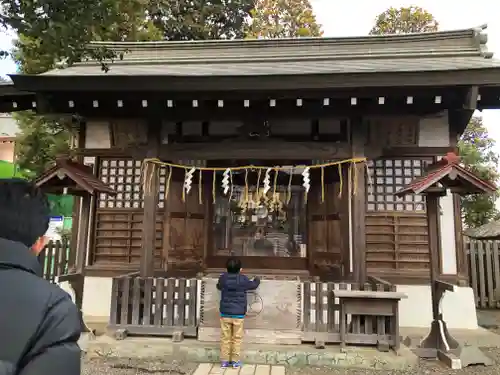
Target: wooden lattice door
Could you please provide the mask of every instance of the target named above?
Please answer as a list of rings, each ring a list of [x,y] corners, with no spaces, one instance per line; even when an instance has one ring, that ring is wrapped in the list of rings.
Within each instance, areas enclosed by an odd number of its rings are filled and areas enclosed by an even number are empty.
[[[205,250],[207,217],[205,204],[206,198],[202,195],[200,204],[199,186],[197,183],[193,183],[191,191],[183,197],[182,191],[184,183],[173,179],[170,184],[165,208],[164,235],[164,268],[167,270],[178,270],[187,271],[194,274],[202,269]]]
[[[340,182],[331,182],[324,185],[324,202],[322,188],[317,184],[313,184],[308,196],[308,252],[310,268],[311,273],[326,279],[341,279],[346,273],[346,267],[348,267],[348,245],[347,241],[348,229],[348,221],[347,206],[343,201],[339,194],[340,186]]]

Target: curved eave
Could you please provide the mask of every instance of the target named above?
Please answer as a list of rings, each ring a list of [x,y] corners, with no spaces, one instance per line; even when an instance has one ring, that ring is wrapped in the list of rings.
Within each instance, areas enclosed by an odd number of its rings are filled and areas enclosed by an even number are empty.
[[[17,90],[28,92],[45,92],[64,91],[68,92],[83,91],[159,91],[180,92],[199,91],[268,90],[334,89],[339,89],[379,87],[405,87],[472,86],[489,87],[500,87],[500,66],[491,68],[447,71],[389,72],[383,72],[332,74],[281,74],[228,76],[198,75],[183,76],[177,75],[149,75],[145,74],[127,75],[108,74],[90,75],[10,75]]]

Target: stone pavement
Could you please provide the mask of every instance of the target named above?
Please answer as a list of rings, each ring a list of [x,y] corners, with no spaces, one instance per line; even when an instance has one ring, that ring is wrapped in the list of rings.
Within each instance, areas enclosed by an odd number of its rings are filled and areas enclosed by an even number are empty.
[[[398,354],[392,352],[382,353],[373,348],[359,347],[349,347],[343,351],[337,346],[328,346],[324,349],[315,349],[313,345],[268,345],[246,344],[243,349],[242,356],[243,363],[248,364],[274,366],[290,366],[294,367],[323,366],[351,367],[386,370],[406,369],[417,365],[418,359],[409,349],[402,347]],[[129,337],[125,340],[117,341],[107,336],[100,336],[89,341],[80,340],[81,348],[86,352],[87,357],[144,358],[155,358],[167,356],[183,361],[193,363],[219,363],[219,345],[215,343],[207,343],[187,339],[180,343],[173,343],[169,338],[149,338]],[[261,375],[259,372],[254,375]]]
[[[280,365],[250,365],[248,364],[244,365],[239,369],[223,369],[217,364],[205,363],[201,363],[194,372],[193,375],[259,375],[285,375],[285,367]]]

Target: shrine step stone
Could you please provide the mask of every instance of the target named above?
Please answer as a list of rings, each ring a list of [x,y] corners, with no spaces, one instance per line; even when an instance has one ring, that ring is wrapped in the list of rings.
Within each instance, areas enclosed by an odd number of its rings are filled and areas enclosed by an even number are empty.
[[[193,375],[261,375],[286,375],[286,371],[285,366],[279,365],[258,365],[246,364],[241,367],[237,369],[229,368],[221,368],[219,364],[205,363],[200,363],[196,369],[193,373]]]

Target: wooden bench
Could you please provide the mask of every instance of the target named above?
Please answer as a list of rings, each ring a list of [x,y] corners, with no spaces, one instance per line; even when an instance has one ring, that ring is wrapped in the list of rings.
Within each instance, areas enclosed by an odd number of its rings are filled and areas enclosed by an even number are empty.
[[[408,297],[404,293],[384,291],[363,291],[333,290],[334,298],[339,298],[340,336],[341,348],[345,348],[346,343],[347,314],[363,316],[379,316],[391,318],[391,334],[393,337],[393,345],[388,345],[397,351],[400,345],[399,328],[399,316],[398,305],[400,300]],[[382,332],[379,328],[377,331]]]

